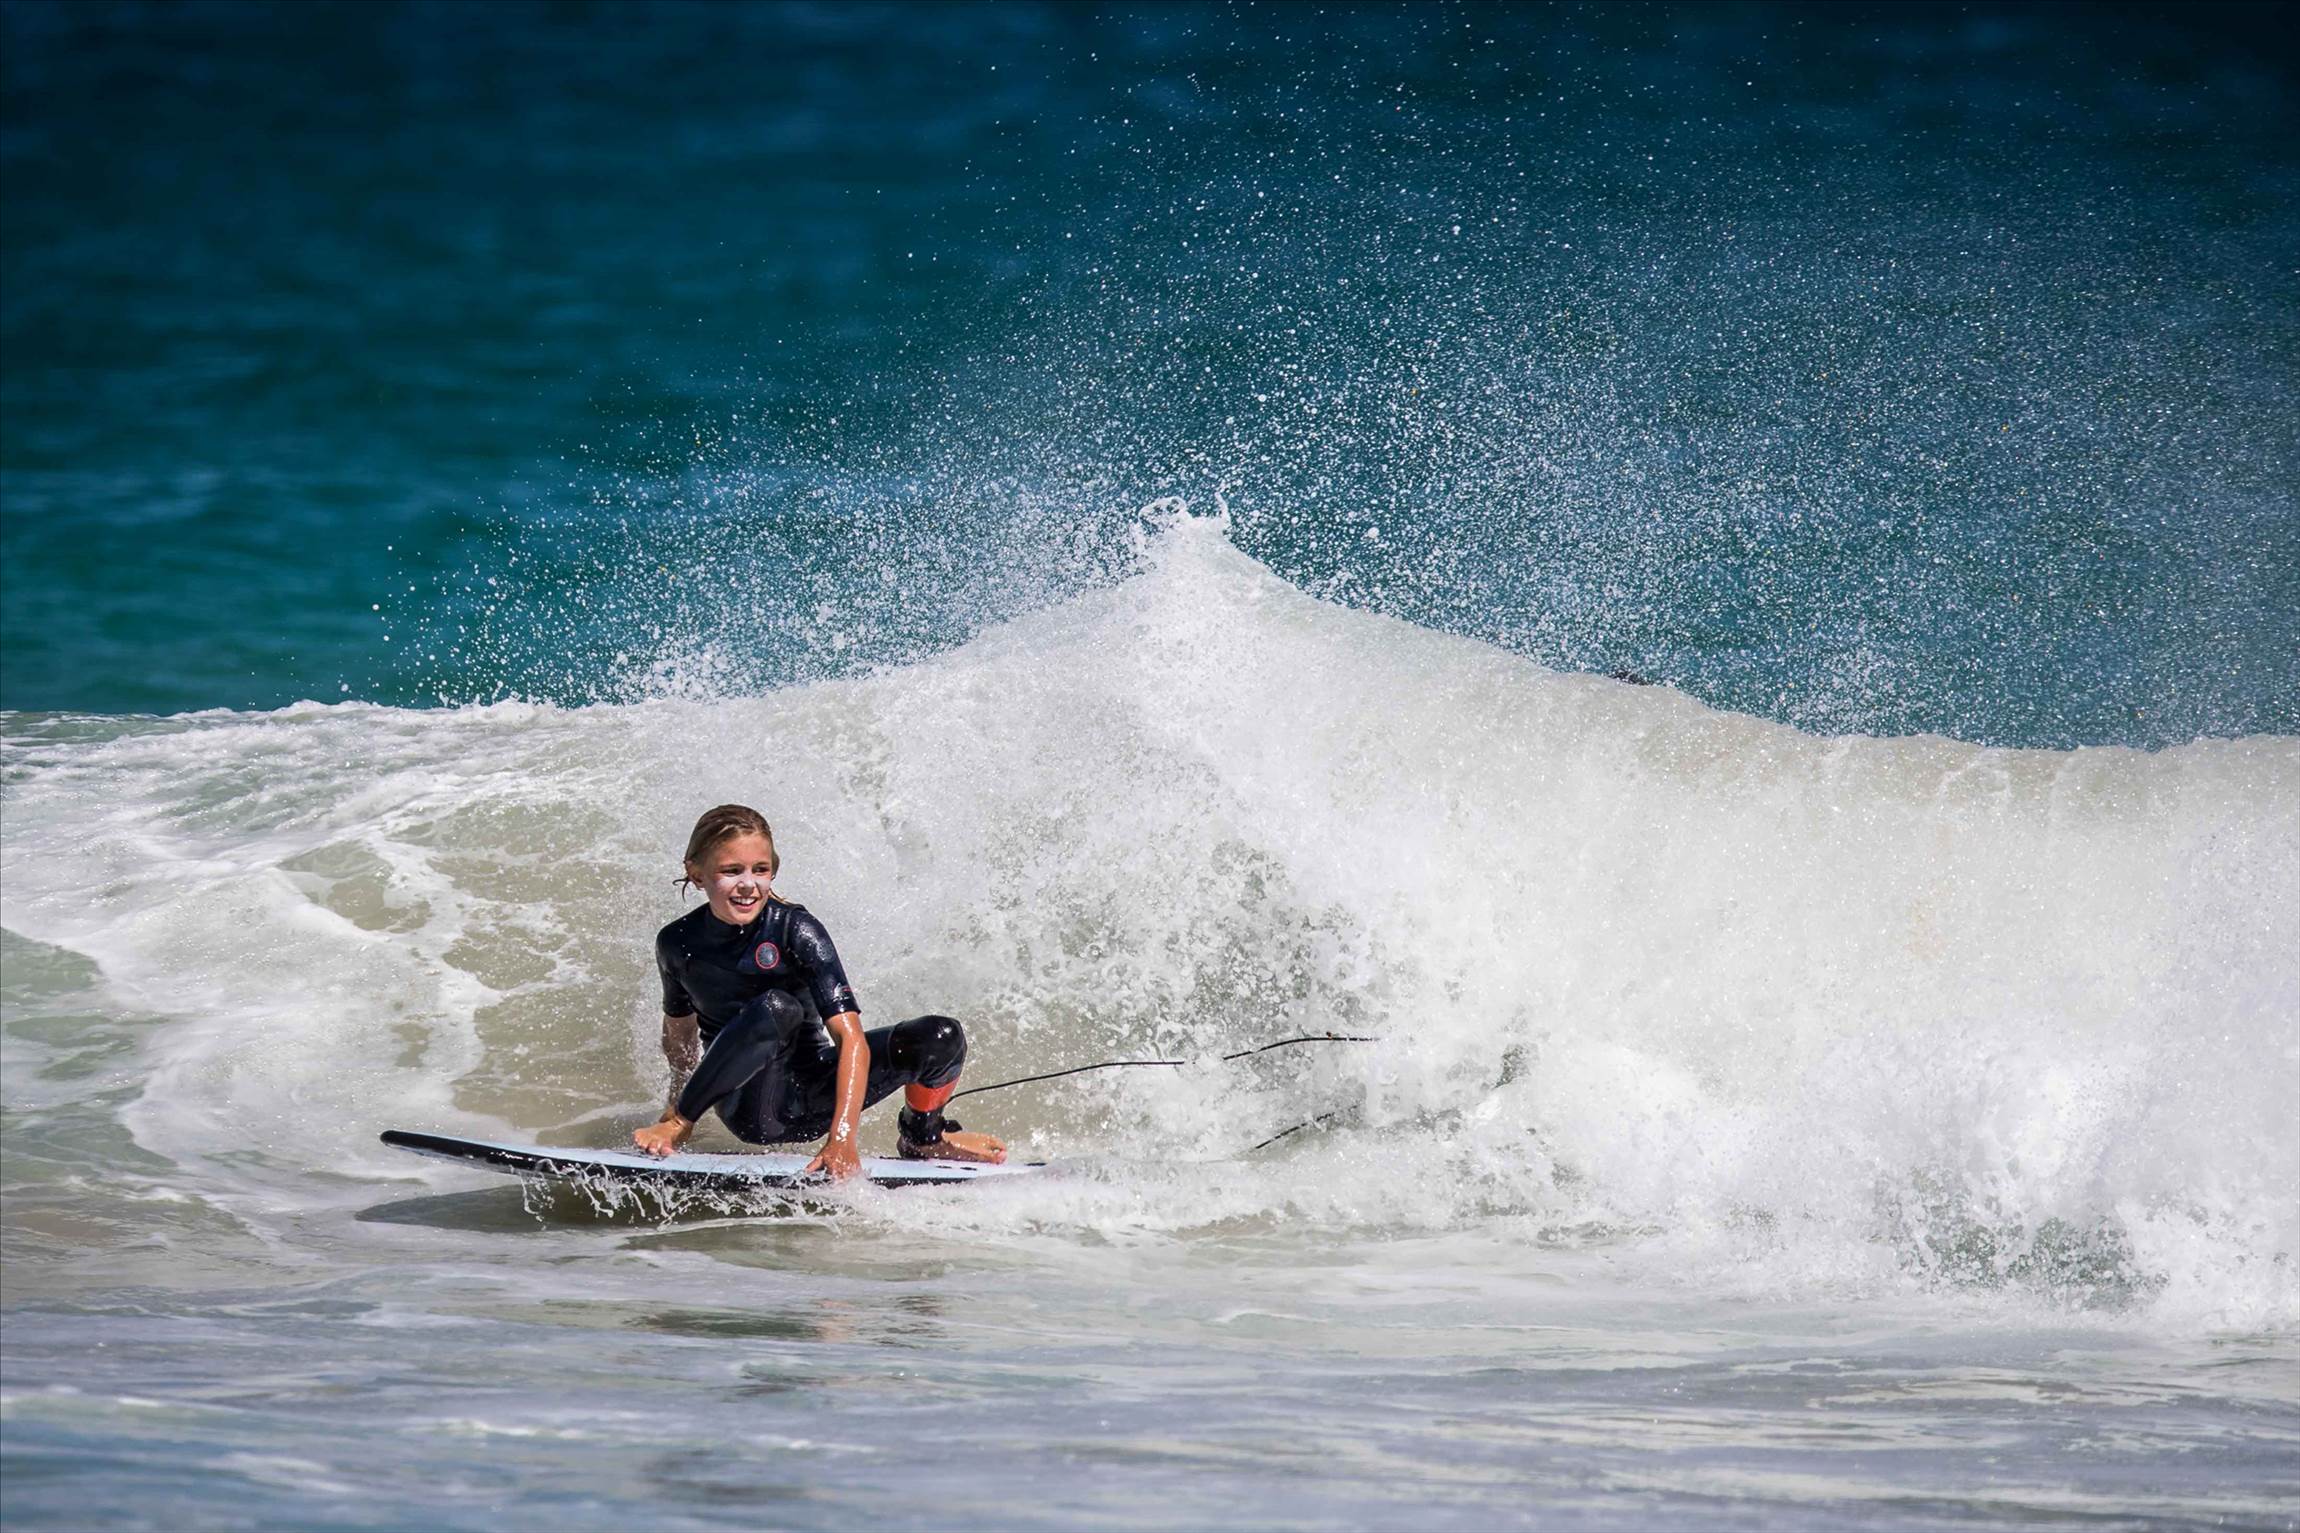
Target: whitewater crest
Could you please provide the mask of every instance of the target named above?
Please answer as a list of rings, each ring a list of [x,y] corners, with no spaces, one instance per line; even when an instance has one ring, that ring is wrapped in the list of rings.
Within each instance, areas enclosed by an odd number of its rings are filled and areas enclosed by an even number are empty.
[[[1168,511],[1129,578],[902,669],[753,696],[415,712],[348,704],[155,720],[12,720],[5,913],[13,957],[63,952],[130,1054],[113,1108],[135,1148],[107,1172],[127,1188],[188,1190],[267,1243],[409,1171],[373,1145],[383,1125],[608,1142],[659,1090],[647,937],[679,908],[672,860],[699,807],[755,802],[776,822],[788,892],[826,917],[875,1016],[948,1009],[971,1020],[976,1081],[1145,1052],[1198,1059],[1300,1031],[1377,1035],[1377,1044],[1290,1050],[1249,1064],[1101,1074],[984,1099],[977,1112],[1082,1173],[1059,1186],[883,1212],[954,1227],[1113,1225],[1152,1231],[1281,1218],[1341,1228],[1523,1227],[1529,1239],[1601,1239],[1721,1283],[2003,1290],[2205,1324],[2289,1323],[2300,1308],[2293,1004],[2300,998],[2300,741],[2206,741],[2166,752],[1992,750],[1939,739],[1816,738],[1659,689],[1552,672],[1493,648],[1311,599],[1229,545],[1221,521]],[[1156,1172],[1110,1145],[1170,1146],[1196,1164]]]

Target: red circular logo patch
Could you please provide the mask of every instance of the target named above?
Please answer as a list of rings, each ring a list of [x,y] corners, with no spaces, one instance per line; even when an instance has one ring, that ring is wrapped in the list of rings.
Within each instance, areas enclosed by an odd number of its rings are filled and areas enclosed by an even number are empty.
[[[761,971],[773,969],[779,962],[780,954],[776,944],[770,941],[764,941],[757,945],[754,954],[755,963]]]

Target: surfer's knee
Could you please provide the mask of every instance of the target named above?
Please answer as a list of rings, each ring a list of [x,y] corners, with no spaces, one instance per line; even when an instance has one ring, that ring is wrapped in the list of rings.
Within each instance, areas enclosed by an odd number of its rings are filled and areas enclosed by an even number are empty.
[[[764,1028],[780,1033],[806,1021],[806,1012],[797,999],[789,993],[777,990],[768,990],[744,1005],[729,1022],[728,1028]]]
[[[956,1080],[966,1064],[966,1029],[955,1016],[922,1016],[915,1025],[918,1029],[918,1059],[920,1063],[920,1083],[939,1086],[945,1080]]]
[[[931,1110],[950,1100],[950,1089],[959,1083],[959,1071],[966,1068],[966,1029],[955,1016],[915,1016],[902,1026],[917,1075],[904,1089],[904,1101],[914,1108]]]

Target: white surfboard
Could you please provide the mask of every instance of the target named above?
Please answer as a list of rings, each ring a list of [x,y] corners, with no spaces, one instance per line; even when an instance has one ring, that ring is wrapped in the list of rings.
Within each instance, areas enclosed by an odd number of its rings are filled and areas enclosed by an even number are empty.
[[[638,1152],[511,1144],[391,1129],[380,1136],[384,1144],[410,1152],[513,1175],[730,1191],[818,1189],[829,1184],[826,1176],[803,1174],[812,1155],[784,1153],[679,1153],[659,1158]],[[868,1181],[881,1186],[947,1185],[1038,1173],[1046,1169],[1043,1162],[991,1164],[974,1162],[865,1157],[861,1164]]]

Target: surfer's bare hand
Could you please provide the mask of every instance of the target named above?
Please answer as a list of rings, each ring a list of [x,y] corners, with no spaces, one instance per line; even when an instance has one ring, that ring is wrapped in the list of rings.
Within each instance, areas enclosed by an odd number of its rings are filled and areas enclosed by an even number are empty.
[[[934,1147],[934,1158],[998,1164],[1005,1162],[1007,1149],[1003,1142],[986,1133],[960,1130],[946,1130]]]
[[[694,1122],[679,1116],[673,1108],[666,1111],[664,1117],[655,1124],[633,1131],[633,1142],[643,1152],[660,1157],[668,1156],[678,1150],[692,1134],[695,1126]]]
[[[859,1175],[861,1170],[859,1151],[851,1137],[841,1137],[834,1134],[805,1168],[805,1173],[826,1172],[835,1180],[843,1180]]]

